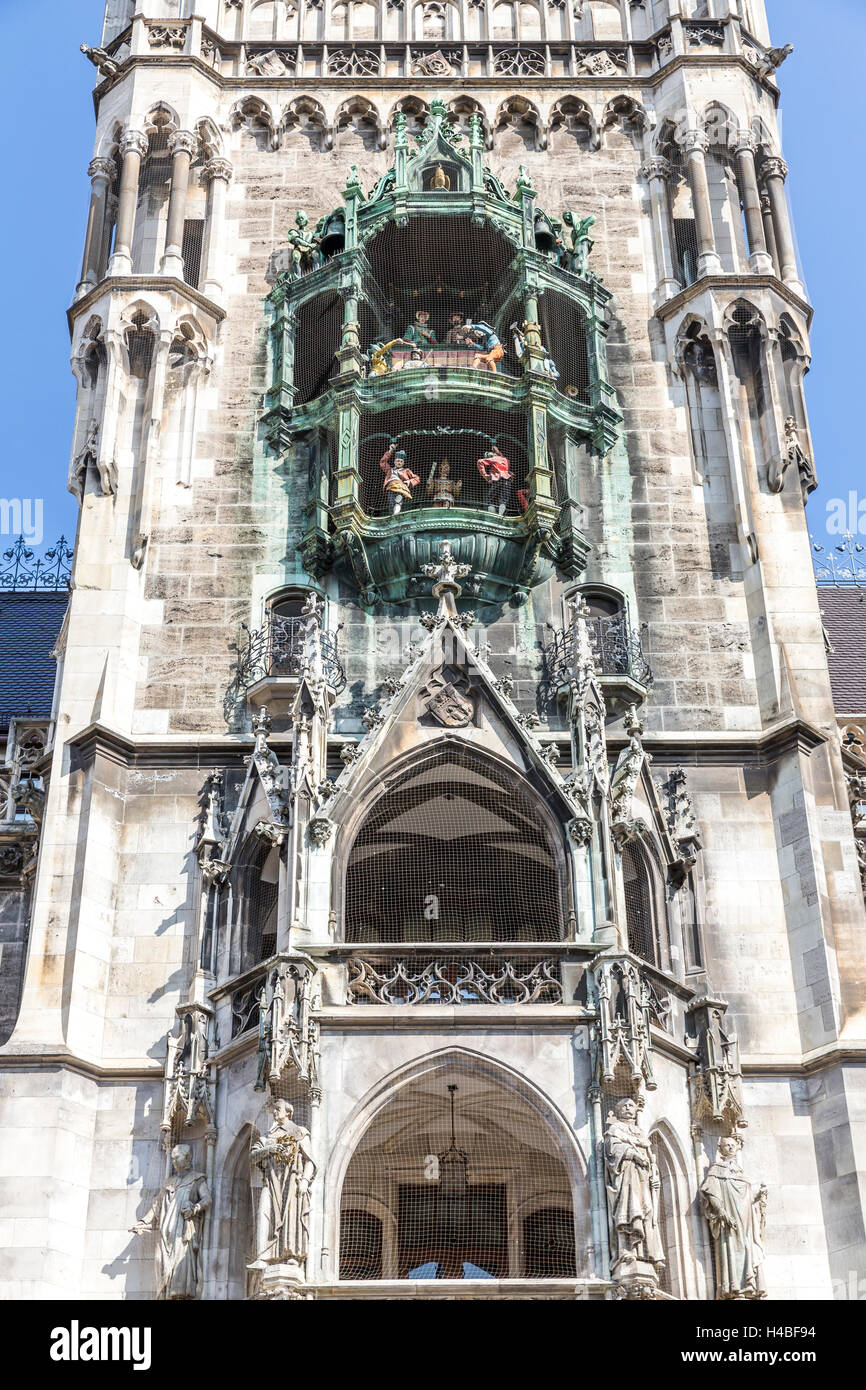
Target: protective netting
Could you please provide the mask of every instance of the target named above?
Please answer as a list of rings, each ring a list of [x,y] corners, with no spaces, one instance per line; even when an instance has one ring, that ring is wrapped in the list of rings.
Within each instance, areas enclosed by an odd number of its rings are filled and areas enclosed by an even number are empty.
[[[442,1279],[567,1278],[576,1276],[575,1218],[570,1177],[555,1133],[524,1098],[466,1066],[454,1066],[404,1086],[379,1113],[361,1139],[348,1168],[342,1191],[339,1260],[340,1279]]]
[[[274,954],[276,947],[277,915],[279,876],[279,851],[255,840],[246,847],[241,862],[233,873],[231,885],[234,920],[232,938],[237,971],[241,972]]]
[[[657,951],[652,888],[648,868],[642,854],[628,843],[622,851],[622,868],[629,950],[652,964],[657,964]]]
[[[198,288],[200,283],[205,222],[203,218],[189,218],[184,221],[182,245],[182,256],[184,268],[184,281],[192,287]]]
[[[698,248],[697,233],[686,161],[678,147],[672,145],[665,150],[671,166],[669,186],[670,209],[676,277],[682,285],[687,286],[696,281],[698,268]]]
[[[561,939],[563,917],[556,852],[532,799],[515,780],[481,758],[457,751],[439,753],[403,773],[373,805],[351,849],[346,876],[345,909],[346,939],[351,942],[474,941],[549,941]],[[432,698],[451,698],[447,692],[432,692]],[[454,698],[464,698],[455,687]]]
[[[395,451],[390,460],[420,480],[414,484],[410,476],[401,495],[401,511],[432,505],[486,507],[509,514],[520,514],[527,500],[527,417],[516,411],[498,411],[476,404],[441,404],[423,401],[363,417],[359,453],[362,505],[369,515],[384,515],[393,510],[393,493],[386,487],[391,475],[381,464],[393,443]],[[481,472],[479,462],[491,454],[506,460],[507,468]]]

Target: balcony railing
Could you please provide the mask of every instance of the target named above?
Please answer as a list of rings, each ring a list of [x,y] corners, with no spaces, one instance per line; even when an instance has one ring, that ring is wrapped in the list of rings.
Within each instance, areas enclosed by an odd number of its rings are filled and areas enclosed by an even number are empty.
[[[299,677],[309,657],[309,650],[307,638],[307,620],[300,616],[285,616],[270,614],[264,626],[253,633],[247,629],[247,647],[239,652],[235,676],[226,695],[226,706],[233,706],[254,683],[267,677]],[[338,693],[346,686],[346,675],[339,656],[337,635],[318,628],[316,636],[320,649],[322,671],[328,684]]]
[[[348,962],[347,1002],[351,1004],[400,1005],[441,1004],[451,1006],[474,1004],[500,1005],[515,1004],[562,1004],[564,1000],[558,957],[539,954],[484,952],[475,947],[471,954],[449,951],[410,954],[398,948],[355,955]]]
[[[652,685],[652,671],[642,647],[642,629],[638,631],[629,627],[625,611],[609,616],[590,616],[585,619],[599,671],[602,676],[618,676],[625,677],[644,687]],[[551,628],[553,636],[545,648],[544,658],[546,682],[554,691],[569,683],[575,670],[576,650],[576,625],[572,623],[561,629]]]

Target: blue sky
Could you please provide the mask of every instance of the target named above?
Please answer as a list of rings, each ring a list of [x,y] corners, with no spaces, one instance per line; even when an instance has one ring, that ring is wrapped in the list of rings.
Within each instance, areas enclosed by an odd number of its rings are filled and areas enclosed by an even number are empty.
[[[91,95],[94,70],[79,52],[80,43],[99,44],[103,0],[0,0],[0,36],[4,53],[16,56],[5,65],[6,110],[18,116],[0,123],[0,158],[8,197],[0,231],[6,317],[0,344],[0,401],[5,439],[1,496],[43,497],[45,541],[75,533],[77,507],[65,488],[74,398],[65,314],[79,273],[89,192],[86,170],[92,150],[93,114]],[[866,51],[866,6],[859,0],[767,0],[775,44],[794,43],[796,50],[781,70],[783,147],[791,170],[789,185],[801,258],[816,315],[812,338],[814,365],[806,383],[820,485],[809,504],[810,527],[818,540],[824,538],[828,502],[857,488],[866,499],[859,456],[863,391],[859,328],[866,317],[866,278],[863,273],[864,173],[860,151],[864,121],[863,85],[851,74],[840,51],[858,55]]]

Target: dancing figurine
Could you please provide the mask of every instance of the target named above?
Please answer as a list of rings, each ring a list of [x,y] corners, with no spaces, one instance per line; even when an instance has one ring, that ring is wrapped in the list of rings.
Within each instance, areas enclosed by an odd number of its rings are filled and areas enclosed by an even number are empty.
[[[390,373],[391,369],[390,351],[395,347],[402,345],[404,341],[402,338],[397,338],[386,343],[375,343],[371,345],[369,355],[369,375],[374,376]]]
[[[426,485],[427,494],[432,497],[433,505],[437,507],[450,508],[455,505],[462,490],[462,481],[458,479],[452,479],[449,460],[444,458],[437,467],[435,461],[431,466]]]
[[[502,515],[506,512],[511,493],[513,480],[509,460],[492,448],[482,458],[477,459],[477,467],[488,486],[488,497],[487,510]]]
[[[390,514],[395,517],[401,512],[404,500],[411,500],[412,495],[411,489],[420,483],[420,478],[407,466],[405,450],[396,450],[396,445],[392,443],[380,460],[380,466],[385,476],[383,488],[389,502]]]
[[[483,365],[495,373],[497,369],[496,363],[504,357],[504,349],[498,336],[491,326],[482,322],[472,323],[471,332],[471,340],[477,346],[472,365],[475,369]]]

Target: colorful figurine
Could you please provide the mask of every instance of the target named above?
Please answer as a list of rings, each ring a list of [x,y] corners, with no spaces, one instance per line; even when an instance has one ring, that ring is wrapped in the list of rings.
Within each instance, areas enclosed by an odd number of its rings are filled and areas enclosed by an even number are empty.
[[[477,467],[488,486],[488,511],[504,515],[510,498],[513,480],[509,460],[503,455],[498,453],[492,447],[483,458],[477,459]]]
[[[454,311],[449,318],[449,326],[446,336],[446,344],[450,346],[473,346],[472,323],[466,320],[463,314]]]
[[[402,370],[422,368],[426,365],[426,360],[423,353],[420,348],[413,348],[408,359],[403,364]]]
[[[371,345],[369,352],[369,374],[377,376],[391,372],[390,352],[394,347],[402,345],[404,340],[400,337],[385,343],[375,343]]]
[[[438,473],[436,462],[432,464],[428,477],[426,487],[427,494],[432,497],[433,505],[439,507],[450,508],[455,505],[462,490],[462,480],[451,479],[449,459],[445,458],[438,464]]]
[[[433,346],[436,342],[436,335],[429,326],[430,313],[424,309],[420,309],[416,312],[414,322],[408,326],[403,336],[406,343],[410,343],[421,348]]]
[[[526,351],[526,321],[521,329],[516,322],[511,324],[510,329],[513,336],[513,345],[515,354],[520,361],[524,356]],[[540,369],[554,380],[558,380],[560,374],[553,361],[542,344],[541,347],[543,358]]]
[[[472,365],[477,368],[483,365],[495,373],[497,369],[496,363],[504,357],[504,349],[498,336],[493,328],[485,323],[473,323],[471,329],[472,340],[477,346]]]
[[[385,476],[383,488],[389,503],[391,516],[400,514],[404,500],[411,500],[412,494],[411,489],[420,483],[420,478],[406,465],[406,454],[404,450],[397,450],[393,443],[380,460],[380,466]]]

